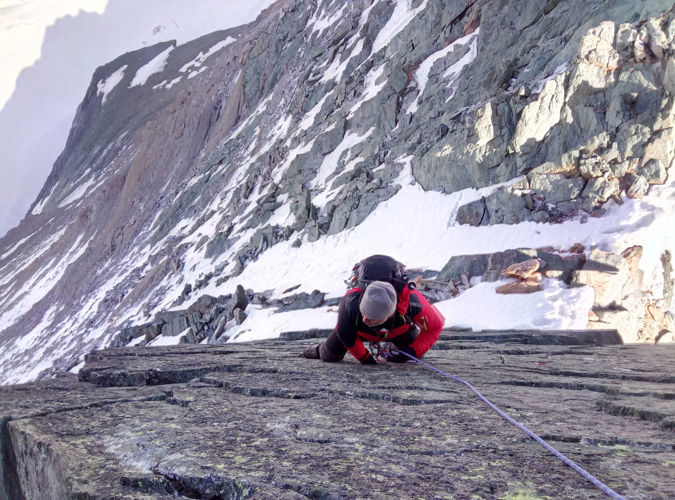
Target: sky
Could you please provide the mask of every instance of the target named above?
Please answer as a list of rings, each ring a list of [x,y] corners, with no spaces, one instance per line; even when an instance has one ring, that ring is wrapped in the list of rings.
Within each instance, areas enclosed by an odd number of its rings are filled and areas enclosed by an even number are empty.
[[[0,238],[20,222],[37,196],[65,144],[75,112],[85,93],[95,69],[124,53],[163,41],[175,39],[181,44],[208,33],[247,23],[255,19],[262,9],[271,4],[273,0],[249,0],[244,2],[226,0],[0,0],[0,136]]]

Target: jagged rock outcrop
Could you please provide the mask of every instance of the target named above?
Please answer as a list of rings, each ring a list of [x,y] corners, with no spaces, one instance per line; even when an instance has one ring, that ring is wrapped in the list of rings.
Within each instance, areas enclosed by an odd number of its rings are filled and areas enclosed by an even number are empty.
[[[581,38],[577,54],[553,69],[562,51],[548,63],[548,75],[537,82],[523,82],[522,73],[529,73],[531,64],[542,63],[512,56],[501,79],[505,92],[482,106],[476,105],[474,131],[482,148],[473,169],[461,174],[453,170],[450,177],[440,177],[447,191],[465,188],[455,180],[460,175],[487,185],[494,184],[496,179],[482,180],[487,172],[510,169],[509,177],[524,173],[522,181],[500,189],[459,209],[458,222],[474,225],[510,223],[526,220],[557,222],[583,212],[592,213],[610,199],[622,204],[622,196],[641,198],[651,184],[664,184],[675,157],[673,126],[674,112],[672,95],[665,84],[673,50],[673,40],[666,35],[673,21],[673,9],[651,20],[630,21],[624,17],[627,6],[619,2],[603,10],[605,21],[584,33],[568,29],[580,15],[571,4],[556,4],[558,26],[554,27],[541,51],[553,50],[547,44],[567,40],[570,35]],[[544,15],[539,23],[515,36],[519,26],[494,31],[512,43],[532,44],[542,34],[539,30],[554,20]],[[433,151],[448,151],[449,161],[458,162],[465,153],[457,138],[449,134]],[[429,186],[436,185],[437,169],[420,167],[418,178],[434,176]],[[644,4],[642,14],[660,7],[658,2]],[[647,48],[647,40],[652,40],[653,48]],[[478,70],[475,64],[467,73]]]
[[[0,309],[1,369],[5,380],[25,380],[56,373],[76,365],[84,352],[109,344],[122,327],[151,323],[157,313],[198,296],[194,291],[221,286],[233,294],[236,276],[276,244],[303,245],[358,226],[382,202],[393,197],[413,179],[427,189],[450,193],[500,184],[491,195],[459,209],[455,222],[482,225],[530,220],[556,222],[582,212],[597,215],[604,202],[645,195],[650,185],[666,182],[673,160],[673,9],[670,1],[523,1],[458,0],[318,2],[287,0],[274,3],[251,25],[212,34],[181,46],[168,42],[123,55],[98,69],[78,110],[66,147],[26,219],[0,241]]]
[[[497,288],[495,292],[503,294],[526,293],[533,293],[542,289],[540,282],[542,275],[539,270],[541,266],[541,261],[537,259],[529,259],[520,263],[513,264],[502,272],[502,276],[511,278],[515,278],[515,281],[510,282]]]
[[[90,354],[81,373],[27,385],[0,387],[1,467],[0,496],[14,498],[290,498],[468,497],[499,498],[554,496],[569,498],[604,498],[604,494],[531,439],[499,417],[465,387],[415,364],[362,366],[352,360],[331,364],[298,356],[313,339],[228,345],[109,349]],[[574,332],[494,332],[446,331],[424,360],[472,383],[489,399],[626,498],[645,499],[669,498],[675,486],[671,471],[675,456],[675,411],[671,403],[675,382],[670,372],[674,346],[622,345],[616,331]]]
[[[657,341],[666,334],[673,335],[675,331],[672,315],[668,307],[672,300],[673,279],[672,270],[669,266],[669,253],[662,256],[663,271],[662,290],[645,290],[643,283],[643,272],[639,266],[643,248],[638,246],[626,249],[620,255],[594,250],[582,268],[574,272],[572,282],[577,285],[589,285],[596,291],[593,307],[590,312],[589,328],[616,328],[626,341]]]
[[[491,254],[463,255],[452,257],[437,275],[437,279],[457,283],[463,280],[467,282],[476,277],[484,281],[497,281],[509,267],[534,259],[538,261],[542,274],[547,277],[559,279],[568,284],[571,283],[573,272],[582,268],[586,260],[583,246],[578,245],[567,249],[530,249],[524,248],[504,251]]]

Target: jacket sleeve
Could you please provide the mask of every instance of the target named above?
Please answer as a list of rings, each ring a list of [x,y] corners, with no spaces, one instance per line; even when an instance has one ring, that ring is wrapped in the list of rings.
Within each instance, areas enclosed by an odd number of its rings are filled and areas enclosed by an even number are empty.
[[[414,350],[417,356],[420,357],[425,354],[438,339],[441,331],[445,322],[445,318],[435,306],[429,303],[427,299],[417,290],[414,290],[410,293],[413,294],[422,307],[421,311],[413,317],[413,321],[420,328],[420,334],[410,345]]]
[[[358,337],[356,325],[358,319],[357,315],[358,307],[358,296],[354,294],[348,294],[341,300],[338,312],[338,320],[336,328],[338,337],[350,354],[359,361],[363,363],[371,357],[370,353],[366,348],[361,339]]]

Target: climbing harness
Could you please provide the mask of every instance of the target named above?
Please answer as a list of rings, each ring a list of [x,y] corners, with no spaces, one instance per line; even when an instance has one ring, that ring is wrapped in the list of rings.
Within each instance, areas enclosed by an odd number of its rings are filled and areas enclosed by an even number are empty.
[[[492,409],[496,412],[503,418],[538,442],[545,448],[610,497],[619,500],[625,500],[624,498],[553,447],[548,443],[529,429],[506,414],[491,402],[469,383],[462,379],[438,369],[427,363],[403,351],[394,349],[386,350],[378,343],[374,347],[380,356],[385,358],[392,355],[402,354],[408,357],[411,361],[424,366],[443,376],[464,384]]]

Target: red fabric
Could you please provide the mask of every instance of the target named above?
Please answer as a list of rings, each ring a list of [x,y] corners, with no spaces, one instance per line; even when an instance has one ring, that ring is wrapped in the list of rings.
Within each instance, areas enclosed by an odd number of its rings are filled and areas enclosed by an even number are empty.
[[[413,318],[413,320],[420,330],[419,336],[411,343],[409,347],[413,348],[417,356],[420,357],[425,354],[438,339],[445,321],[445,319],[435,306],[429,303],[427,299],[419,292],[415,290],[410,291],[416,295],[417,300],[422,304],[422,311]]]
[[[419,292],[406,286],[398,296],[398,302],[395,314],[400,316],[401,325],[379,335],[361,331],[355,331],[355,339],[352,347],[346,346],[351,355],[359,361],[362,362],[370,356],[368,349],[364,346],[363,340],[376,342],[395,338],[407,332],[410,326],[405,320],[410,304],[410,296],[414,294],[416,300],[423,309],[411,319],[419,329],[420,335],[409,345],[418,357],[422,356],[439,338],[445,319],[435,306],[429,303],[427,299]],[[361,292],[361,288],[356,287],[349,290],[346,295]]]
[[[370,354],[360,338],[357,338],[354,345],[348,349],[351,355],[359,361],[361,362],[368,358]]]

